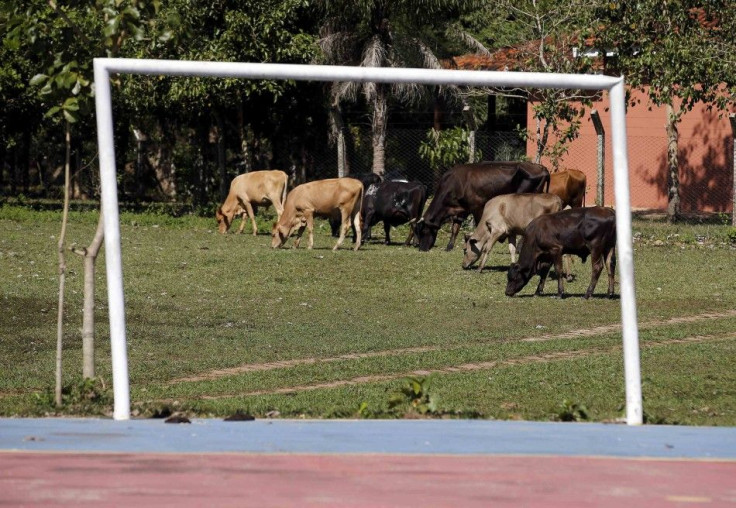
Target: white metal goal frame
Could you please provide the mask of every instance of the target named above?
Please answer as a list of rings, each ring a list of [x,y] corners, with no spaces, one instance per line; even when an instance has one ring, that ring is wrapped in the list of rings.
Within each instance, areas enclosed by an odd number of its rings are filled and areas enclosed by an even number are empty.
[[[154,75],[193,76],[228,78],[312,81],[347,81],[385,83],[411,83],[429,85],[452,85],[602,90],[609,92],[612,142],[622,331],[626,396],[626,420],[629,425],[643,424],[639,344],[634,279],[632,233],[626,131],[624,78],[598,75],[450,70],[256,63],[96,58],[94,62],[95,92],[98,135],[102,209],[104,224],[114,402],[113,419],[127,421],[130,417],[130,396],[119,218],[110,83],[111,73]]]

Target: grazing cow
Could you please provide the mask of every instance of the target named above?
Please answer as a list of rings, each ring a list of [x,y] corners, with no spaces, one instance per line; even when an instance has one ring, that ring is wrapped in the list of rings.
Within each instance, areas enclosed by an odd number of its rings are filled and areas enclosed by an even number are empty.
[[[549,193],[558,195],[563,200],[563,207],[569,206],[572,208],[580,207],[585,205],[585,197],[587,181],[584,173],[576,169],[567,169],[560,171],[551,173],[550,178]]]
[[[524,193],[500,195],[493,198],[485,205],[482,217],[473,233],[465,236],[464,258],[461,266],[467,270],[480,258],[478,269],[479,273],[485,265],[487,257],[496,241],[503,241],[508,238],[511,263],[516,262],[516,235],[523,235],[526,228],[531,220],[541,215],[558,212],[563,208],[562,200],[557,196],[550,193]]]
[[[519,263],[514,264],[508,269],[506,295],[512,296],[519,292],[529,281],[533,275],[540,275],[540,281],[535,294],[542,294],[545,280],[553,263],[558,274],[562,273],[562,254],[578,255],[584,262],[590,254],[592,265],[592,274],[590,284],[585,294],[587,300],[592,294],[605,263],[608,273],[608,295],[612,298],[614,291],[616,229],[615,213],[611,208],[597,207],[567,209],[556,213],[538,217],[530,222],[526,230],[524,245],[521,250]],[[563,277],[558,276],[558,298],[563,296]]]
[[[286,195],[288,176],[285,172],[277,170],[266,170],[246,173],[239,175],[232,180],[227,198],[216,211],[216,217],[219,232],[225,234],[229,229],[236,215],[242,215],[242,220],[238,233],[242,233],[249,216],[252,223],[253,235],[257,235],[257,226],[255,220],[255,214],[258,205],[273,205],[277,213],[277,218],[280,218],[283,211],[283,205]]]
[[[576,169],[567,169],[550,174],[550,187],[549,192],[557,195],[563,200],[563,208],[569,206],[572,208],[580,207],[585,205],[585,197],[587,182],[586,176],[583,172]],[[572,261],[572,257],[568,255],[564,256],[563,271],[563,275],[567,281],[572,281],[574,277],[571,271]]]
[[[337,212],[341,218],[340,236],[332,250],[337,250],[343,241],[348,228],[352,224],[356,231],[356,241],[354,250],[358,250],[361,244],[360,213],[363,197],[363,184],[358,180],[350,178],[337,178],[309,182],[298,186],[289,193],[284,204],[284,211],[280,219],[274,226],[272,232],[272,247],[277,248],[283,246],[293,231],[298,229],[297,236],[294,246],[298,247],[305,228],[309,231],[309,241],[308,248],[313,248],[313,226],[314,216],[330,217]]]
[[[529,162],[498,162],[494,161],[456,165],[443,174],[440,180],[434,197],[423,217],[416,225],[416,233],[419,239],[419,249],[426,252],[434,245],[439,228],[448,219],[453,220],[451,235],[446,251],[452,250],[461,224],[468,215],[472,214],[478,225],[486,202],[497,195],[530,192],[546,192],[549,185],[549,172],[545,167]]]
[[[349,177],[359,180],[363,183],[364,189],[367,191],[371,185],[378,184],[382,181],[382,177],[375,173],[359,173],[361,174],[350,175]],[[329,222],[332,236],[336,238],[339,237],[340,232],[341,218],[338,212],[329,218]],[[356,233],[353,229],[353,242],[356,242]]]
[[[413,237],[415,224],[421,216],[426,200],[426,187],[419,182],[387,181],[376,185],[372,185],[366,190],[361,212],[363,225],[362,235],[364,239],[369,238],[372,226],[383,220],[385,235],[385,244],[390,244],[390,228],[409,222],[410,231],[404,245],[410,245]]]

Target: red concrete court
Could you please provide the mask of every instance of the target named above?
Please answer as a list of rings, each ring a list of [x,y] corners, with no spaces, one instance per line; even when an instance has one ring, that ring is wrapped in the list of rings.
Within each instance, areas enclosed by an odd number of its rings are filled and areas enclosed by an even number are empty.
[[[734,506],[736,502],[736,462],[727,461],[662,460],[591,457],[507,456],[420,456],[381,454],[366,455],[236,454],[169,454],[31,453],[0,453],[2,495],[0,504],[14,506],[245,506],[272,507],[297,506],[371,507],[382,506],[548,506],[682,506],[687,505]]]
[[[208,419],[175,425],[153,420],[119,422],[89,419],[0,419],[0,506],[157,506],[358,507],[619,506],[736,506],[736,428],[657,426],[629,427],[624,425],[473,421],[261,421],[232,423]]]

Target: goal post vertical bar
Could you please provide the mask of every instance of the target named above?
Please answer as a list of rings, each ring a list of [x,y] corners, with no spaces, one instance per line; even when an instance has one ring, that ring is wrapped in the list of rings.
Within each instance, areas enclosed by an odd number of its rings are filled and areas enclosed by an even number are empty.
[[[609,89],[613,159],[618,261],[619,271],[621,312],[626,392],[626,420],[628,425],[642,425],[643,419],[639,346],[634,278],[632,230],[626,130],[624,78],[622,78]]]
[[[104,223],[104,236],[111,347],[114,403],[113,418],[117,420],[128,420],[130,416],[130,405],[125,316],[119,217],[113,131],[113,124],[109,72],[104,61],[94,60],[95,98],[97,120],[101,193],[101,205]]]

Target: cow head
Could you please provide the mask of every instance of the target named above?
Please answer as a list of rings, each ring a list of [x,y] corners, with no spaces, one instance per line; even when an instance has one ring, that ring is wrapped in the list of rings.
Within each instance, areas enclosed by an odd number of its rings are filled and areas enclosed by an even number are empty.
[[[233,215],[229,215],[224,212],[221,206],[216,209],[216,218],[218,225],[218,231],[223,234],[227,233],[229,229],[233,219]]]
[[[271,248],[280,248],[285,244],[289,237],[291,232],[291,228],[287,225],[278,223],[274,223],[272,230],[272,237]]]
[[[526,270],[518,263],[514,263],[509,268],[507,275],[507,286],[505,292],[506,296],[513,296],[523,289],[525,285],[529,282],[533,274],[531,269]]]
[[[417,223],[415,229],[415,235],[418,237],[419,251],[429,251],[433,246],[436,240],[437,233],[439,228],[433,225],[428,224],[421,218]]]
[[[481,257],[481,246],[478,239],[473,235],[466,234],[464,238],[464,255],[462,263],[463,269],[468,269]]]
[[[302,217],[295,217],[290,223],[283,215],[281,221],[273,224],[272,231],[272,237],[271,248],[278,248],[283,246],[294,231],[299,228],[306,225],[306,219]]]

